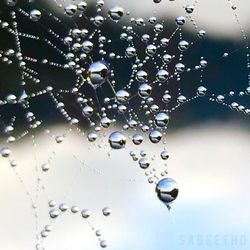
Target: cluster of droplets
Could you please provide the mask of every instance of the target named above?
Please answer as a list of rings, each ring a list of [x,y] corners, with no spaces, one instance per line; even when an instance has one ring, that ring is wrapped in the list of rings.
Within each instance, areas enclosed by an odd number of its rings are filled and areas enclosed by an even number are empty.
[[[190,22],[195,28],[197,39],[203,39],[206,34],[205,30],[199,29],[192,15],[198,3],[183,6],[187,16],[177,16],[174,21],[175,28],[170,35],[166,32],[167,27],[164,20],[158,20],[153,16],[147,20],[140,17],[133,17],[120,6],[113,6],[107,11],[103,8],[105,3],[101,0],[96,1],[96,14],[89,14],[87,1],[78,1],[63,5],[54,0],[58,7],[63,9],[65,16],[71,21],[62,34],[44,25],[45,17],[59,25],[65,21],[43,8],[33,8],[28,12],[15,0],[6,0],[6,4],[10,9],[10,21],[0,20],[0,29],[13,37],[16,48],[0,49],[0,62],[7,66],[15,65],[20,72],[20,78],[19,95],[8,93],[0,100],[1,108],[12,106],[20,107],[24,112],[25,121],[28,125],[24,132],[16,136],[15,130],[16,116],[12,117],[10,121],[4,121],[4,133],[7,137],[6,143],[10,144],[21,139],[26,136],[33,130],[46,123],[46,119],[38,119],[39,115],[32,112],[32,102],[39,97],[45,96],[53,101],[54,107],[71,126],[77,127],[78,132],[85,136],[86,140],[91,143],[99,142],[104,138],[103,145],[98,144],[99,147],[107,147],[113,150],[127,149],[130,141],[137,147],[142,146],[145,140],[151,143],[160,145],[164,148],[158,156],[164,161],[165,170],[159,173],[152,163],[157,157],[151,157],[142,149],[139,153],[129,150],[129,155],[145,173],[149,184],[155,184],[155,190],[159,199],[169,208],[171,204],[178,196],[178,188],[176,182],[171,178],[167,177],[168,173],[166,167],[169,154],[166,148],[166,132],[173,113],[185,104],[201,98],[217,103],[246,115],[250,115],[250,109],[234,101],[234,97],[241,97],[250,95],[250,84],[238,93],[231,91],[227,94],[215,94],[209,92],[209,88],[203,81],[203,73],[210,64],[202,55],[196,66],[191,66],[185,63],[184,57],[186,52],[192,49],[196,42],[185,40],[183,30],[186,23]],[[36,54],[27,56],[23,53],[22,40],[41,41],[60,58],[58,62],[48,59],[46,54],[43,58],[36,58]],[[59,88],[39,72],[39,66],[45,66],[66,72],[73,74],[71,87],[66,88]],[[199,84],[194,88],[192,96],[186,96],[179,84],[185,75],[194,71],[200,72]],[[38,35],[22,32],[17,21],[17,15],[29,20],[38,28],[45,29],[48,35],[43,37]],[[55,201],[49,201],[49,215],[53,220],[69,209],[68,205],[63,203],[57,207]],[[121,31],[115,39],[105,32],[105,24],[110,22]],[[129,79],[121,84],[119,80],[119,71],[115,65],[120,62],[124,63],[124,67]],[[243,37],[246,42],[247,68],[250,67],[247,41],[245,33],[235,11],[235,16]],[[5,158],[11,159],[10,146],[3,146],[0,154]],[[50,170],[52,157],[41,165],[41,170],[46,173]],[[46,238],[52,229],[52,225],[46,225],[41,232],[42,238]],[[100,247],[106,247],[108,243],[100,238],[101,234],[97,229],[96,234],[100,242]],[[84,209],[80,213],[85,220],[91,216],[90,210]],[[65,135],[58,135],[53,137],[58,145],[64,141]],[[32,84],[38,85],[38,90],[31,93],[28,87]],[[110,216],[111,210],[106,206],[103,210],[103,216]],[[72,206],[70,210],[74,214],[80,212],[80,207]],[[172,92],[169,85],[177,84],[177,94]],[[83,132],[80,127],[82,120],[87,128],[87,132]],[[75,104],[80,112],[72,112],[70,107]],[[10,165],[15,168],[18,163],[14,160],[10,160]],[[225,60],[229,57],[229,53],[225,52],[222,56]],[[233,11],[237,10],[236,6],[229,2]],[[147,33],[143,32],[144,27],[148,28]],[[77,19],[85,21],[77,23]],[[156,4],[161,0],[154,0]]]
[[[68,211],[69,209],[72,214],[76,214],[80,212],[82,218],[86,220],[90,218],[92,216],[92,212],[88,209],[84,209],[80,210],[81,209],[77,206],[71,206],[71,209],[66,203],[62,203],[57,207],[56,208],[56,203],[54,200],[50,200],[48,204],[49,204],[50,210],[49,209],[49,214],[52,219],[56,219],[57,218],[62,214]],[[103,239],[101,230],[97,229],[88,221],[88,224],[91,230],[95,232],[96,237],[97,237],[100,243],[100,247],[102,248],[106,248],[108,246],[106,240]],[[50,232],[52,231],[52,226],[47,224],[41,232],[41,237],[44,238],[48,237]],[[107,217],[111,215],[112,210],[108,207],[103,207],[102,212],[103,216]]]

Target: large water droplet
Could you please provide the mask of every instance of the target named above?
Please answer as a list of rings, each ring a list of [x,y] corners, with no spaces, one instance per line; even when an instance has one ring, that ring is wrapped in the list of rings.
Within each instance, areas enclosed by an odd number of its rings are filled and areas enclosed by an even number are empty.
[[[169,206],[169,204],[175,200],[177,198],[179,190],[178,189],[177,184],[175,180],[171,178],[164,178],[157,183],[156,188],[156,192],[158,197],[165,205]]]

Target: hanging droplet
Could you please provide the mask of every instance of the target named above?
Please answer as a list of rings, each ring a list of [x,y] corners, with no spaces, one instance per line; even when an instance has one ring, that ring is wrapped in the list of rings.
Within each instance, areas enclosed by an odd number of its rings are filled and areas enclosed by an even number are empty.
[[[176,181],[171,178],[164,178],[157,183],[156,188],[156,192],[159,199],[166,205],[170,208],[170,203],[174,201],[177,198],[179,190],[178,189]]]

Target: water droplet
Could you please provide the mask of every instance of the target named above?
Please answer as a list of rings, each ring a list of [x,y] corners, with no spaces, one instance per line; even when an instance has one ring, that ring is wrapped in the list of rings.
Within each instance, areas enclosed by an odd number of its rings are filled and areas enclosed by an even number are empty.
[[[168,125],[170,118],[166,113],[161,112],[155,115],[155,124],[159,127],[164,127]]]
[[[111,148],[116,149],[120,149],[125,147],[126,141],[126,137],[121,133],[117,131],[112,133],[111,133],[109,137],[109,141]]]
[[[176,181],[171,178],[165,178],[161,180],[160,180],[156,186],[156,192],[159,199],[166,205],[168,205],[176,199],[178,195],[179,190],[178,189]]]
[[[140,96],[140,97],[145,98],[146,98],[151,95],[152,89],[152,88],[149,84],[145,83],[144,83],[140,84],[138,91]]]
[[[156,76],[157,78],[160,82],[164,82],[167,81],[169,74],[166,70],[161,69],[161,70],[158,71]]]
[[[104,207],[102,210],[103,215],[105,216],[109,216],[111,213],[111,209],[108,207]]]
[[[84,11],[87,7],[87,3],[84,1],[79,1],[77,4],[77,9],[81,11]]]
[[[107,80],[109,72],[108,66],[104,62],[100,61],[99,61],[91,64],[88,70],[88,76],[90,80],[91,83],[95,86],[99,86],[105,82]]]
[[[30,17],[32,21],[36,22],[40,20],[41,16],[41,12],[40,11],[35,9],[36,10],[32,10],[30,13]]]
[[[183,52],[184,51],[186,51],[189,47],[189,43],[187,41],[183,40],[179,42],[178,46],[179,50]]]
[[[78,208],[80,207],[74,206],[71,207],[71,212],[74,213],[78,213],[80,209]]]
[[[112,6],[114,7],[110,8],[109,13],[111,19],[115,21],[117,21],[121,19],[124,13],[124,12],[123,8],[122,8],[118,6]]]
[[[53,218],[53,219],[58,217],[60,215],[61,211],[58,209],[51,209],[49,213],[51,218]]]
[[[6,4],[9,6],[13,6],[12,7],[16,5],[18,1],[16,0],[6,0]]]
[[[182,104],[186,102],[187,100],[187,98],[185,96],[181,95],[179,96],[178,96],[177,100],[179,104]]]
[[[82,217],[85,218],[89,218],[91,215],[91,211],[87,209],[83,209],[81,212]]]
[[[186,12],[189,14],[193,13],[194,9],[194,5],[187,5],[185,8]]]
[[[83,42],[82,45],[82,50],[86,53],[88,54],[89,53],[93,50],[93,46],[94,46],[92,42],[87,40]],[[100,66],[99,62],[96,63],[94,63],[91,65],[95,64],[94,65],[97,69],[98,71],[98,68],[97,68],[99,64],[99,68]]]
[[[140,145],[143,141],[143,137],[142,136],[138,134],[134,134],[132,138],[133,143],[136,145]]]
[[[167,160],[169,157],[169,153],[165,150],[161,152],[161,157],[163,160]]]
[[[6,158],[10,156],[11,152],[12,151],[8,148],[5,147],[1,149],[1,153],[2,157],[5,157]]]
[[[200,86],[199,88],[198,86],[197,93],[199,96],[204,96],[206,94],[207,90],[204,86]]]
[[[74,4],[67,4],[65,7],[65,12],[68,16],[72,16],[76,13],[77,9],[77,6]]]
[[[185,17],[181,16],[176,17],[176,21],[175,19],[177,25],[181,26],[185,24]]]
[[[55,139],[57,143],[62,143],[64,139],[64,137],[62,136],[56,136]]]
[[[111,120],[107,117],[103,117],[100,122],[101,122],[102,127],[107,128],[110,126],[111,122]]]
[[[147,72],[143,71],[144,70],[139,70],[136,75],[136,79],[140,82],[142,82],[146,81],[148,76]]]
[[[42,171],[46,172],[47,171],[51,168],[50,167],[49,163],[45,163],[41,166],[42,170]]]
[[[146,169],[150,166],[150,162],[148,158],[143,157],[143,159],[142,157],[139,161],[139,164],[142,169]]]
[[[152,56],[155,54],[157,49],[155,45],[151,44],[150,44],[146,47],[146,51],[147,55]]]
[[[100,245],[102,248],[106,248],[108,246],[106,241],[104,240],[103,239],[100,243]]]
[[[162,138],[162,134],[158,131],[156,130],[154,130],[150,132],[149,137],[149,138],[152,143],[156,143],[160,142],[161,138]]]
[[[64,203],[62,203],[61,205],[60,203],[59,209],[63,212],[67,211],[68,209],[68,205]]]
[[[130,95],[127,91],[123,90],[120,90],[116,92],[116,97],[118,102],[123,103],[124,103],[128,102]]]
[[[89,117],[93,115],[94,110],[91,106],[87,105],[83,107],[82,112],[84,116]]]
[[[88,141],[93,142],[98,138],[96,137],[98,137],[96,133],[92,132],[89,132],[87,136],[88,140]]]

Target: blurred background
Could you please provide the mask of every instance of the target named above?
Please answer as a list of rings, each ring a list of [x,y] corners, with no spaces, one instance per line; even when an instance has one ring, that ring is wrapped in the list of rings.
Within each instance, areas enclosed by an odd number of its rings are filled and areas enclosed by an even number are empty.
[[[121,250],[210,249],[214,250],[249,249],[250,245],[249,211],[250,207],[249,188],[249,150],[250,146],[249,117],[204,99],[200,99],[185,105],[172,115],[169,128],[166,148],[171,153],[167,165],[169,176],[177,181],[180,189],[178,198],[174,203],[170,212],[156,197],[154,184],[149,185],[144,173],[128,155],[133,148],[139,153],[140,149],[129,143],[124,150],[117,152],[98,147],[98,142],[90,145],[75,129],[69,131],[63,120],[46,97],[41,97],[32,103],[32,110],[40,120],[46,120],[46,124],[35,133],[36,148],[32,147],[32,138],[29,136],[11,147],[12,152],[11,159],[17,160],[18,164],[17,170],[10,167],[7,159],[0,158],[0,208],[0,249],[9,250],[33,250],[36,243],[36,234],[46,225],[52,223],[52,233],[43,241],[45,249],[75,250],[82,249],[92,250],[100,248],[98,240],[88,223],[78,214],[74,215],[69,212],[61,215],[53,223],[48,218],[48,199],[53,199],[59,204],[65,201],[69,206],[76,205],[93,211],[89,223],[96,229],[101,229],[110,250]],[[192,15],[200,29],[206,30],[207,34],[205,38],[196,42],[194,48],[187,53],[185,59],[189,65],[195,65],[202,55],[208,62],[209,66],[204,72],[203,83],[208,88],[210,93],[221,94],[245,90],[248,84],[245,43],[232,10],[226,0],[199,1]],[[173,31],[175,27],[174,18],[185,13],[184,6],[192,1],[163,1],[159,4],[154,4],[151,0],[125,1],[105,0],[105,8],[115,5],[120,5],[134,17],[145,17],[156,16],[160,20],[165,19],[167,29]],[[43,88],[48,85],[69,88],[72,83],[72,75],[61,71],[38,66],[40,74],[45,77],[43,82],[37,85],[27,84],[24,89],[29,93]],[[19,73],[15,66],[8,66],[0,64],[0,100],[10,93],[20,94]],[[250,34],[250,24],[248,14],[250,10],[250,3],[243,0],[234,1],[239,19],[246,33]],[[42,45],[31,42],[24,44],[24,51],[30,55],[35,54],[42,57],[46,54],[50,60],[61,60],[55,53]],[[22,131],[25,125],[21,108],[11,107],[0,107],[1,118],[6,122],[16,113],[18,120],[16,130]],[[191,97],[199,84],[199,73],[195,72],[184,77],[181,83],[183,94]],[[29,198],[36,197],[36,182],[39,175],[50,197],[41,189],[37,203],[40,210],[37,225]],[[164,169],[162,162],[158,157],[162,149],[145,141],[142,148],[152,157],[156,155],[153,165],[156,169]],[[64,19],[62,12],[53,2],[36,0],[36,6],[56,11]],[[13,38],[1,30],[3,39],[0,40],[1,51],[14,45]],[[192,25],[186,24],[184,33],[187,40],[194,40],[196,35]],[[21,18],[18,24],[29,33],[37,33],[36,28]],[[40,166],[48,159],[53,154],[51,169],[45,173],[40,170]],[[117,31],[111,22],[104,29],[112,40]],[[1,1],[0,6],[2,19],[8,19],[9,8]],[[127,82],[126,71],[122,72],[121,65],[116,65],[121,82]],[[103,216],[101,210],[108,205],[112,210],[112,214],[107,218]],[[66,134],[63,144],[57,144],[52,137]],[[234,97],[233,101],[240,100],[243,105],[249,104],[249,98]],[[20,1],[23,8],[31,9],[33,5]],[[221,59],[225,51],[231,55],[227,60]],[[57,32],[65,33],[64,29],[58,28]],[[81,171],[82,161],[86,164]],[[50,133],[43,132],[49,127]],[[70,112],[79,112],[72,108]],[[4,135],[1,134],[3,145]],[[38,174],[35,167],[39,166]],[[176,94],[175,89],[170,90]]]

